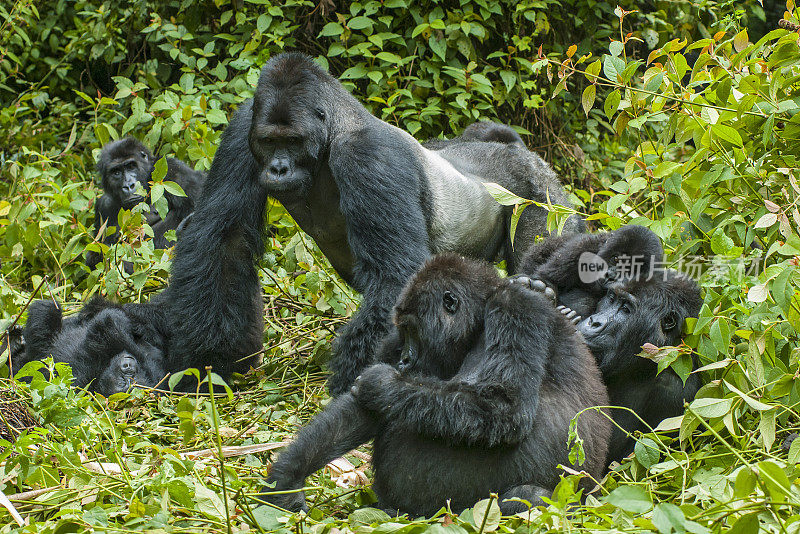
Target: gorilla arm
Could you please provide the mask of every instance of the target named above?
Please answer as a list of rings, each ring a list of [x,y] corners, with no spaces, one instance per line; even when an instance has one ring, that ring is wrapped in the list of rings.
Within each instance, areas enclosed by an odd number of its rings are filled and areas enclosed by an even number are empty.
[[[361,405],[380,414],[383,418],[419,434],[446,440],[454,445],[481,446],[513,445],[519,443],[531,431],[538,406],[539,390],[544,376],[550,342],[547,321],[551,314],[543,314],[542,324],[530,319],[540,315],[542,307],[552,305],[543,297],[511,283],[499,289],[488,301],[485,314],[485,346],[473,351],[457,374],[449,380],[425,377],[404,376],[388,364],[377,364],[365,370],[353,389],[353,395]]]
[[[363,300],[358,311],[342,330],[335,343],[336,358],[330,363],[333,374],[329,380],[329,388],[332,395],[345,393],[361,370],[372,362],[378,341],[384,337],[389,328],[388,316],[403,285],[430,254],[426,218],[419,203],[408,198],[422,198],[423,171],[411,145],[391,128],[387,132],[375,125],[356,132],[332,143],[329,165],[340,194],[340,209],[346,221],[347,238],[355,263],[353,267],[354,288],[363,294]],[[392,173],[392,169],[403,169],[403,176]]]
[[[329,405],[298,433],[295,439],[273,464],[267,482],[275,486],[263,488],[264,492],[293,490],[303,487],[305,478],[335,459],[372,439],[377,435],[380,425],[378,419],[358,405],[351,394],[345,394],[333,399]],[[306,508],[303,492],[280,494],[263,496],[267,501],[288,510],[297,510]]]

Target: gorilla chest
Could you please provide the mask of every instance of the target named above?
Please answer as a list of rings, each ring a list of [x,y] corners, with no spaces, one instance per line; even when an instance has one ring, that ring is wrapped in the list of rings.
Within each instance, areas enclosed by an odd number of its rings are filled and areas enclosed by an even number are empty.
[[[312,186],[305,197],[296,201],[281,201],[284,206],[302,230],[311,236],[339,275],[349,284],[353,284],[352,274],[354,259],[348,243],[346,221],[339,207],[340,198],[338,188],[329,172],[324,172],[316,177]]]

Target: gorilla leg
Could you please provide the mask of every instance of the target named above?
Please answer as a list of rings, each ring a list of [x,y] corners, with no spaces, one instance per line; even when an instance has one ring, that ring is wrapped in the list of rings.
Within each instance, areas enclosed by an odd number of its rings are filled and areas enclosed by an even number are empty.
[[[305,478],[331,461],[374,438],[381,425],[374,415],[367,412],[356,403],[352,395],[346,394],[336,398],[306,426],[299,432],[295,439],[273,464],[267,482],[275,484],[274,488],[264,487],[264,492],[291,490],[303,487]],[[305,498],[302,492],[273,495],[264,495],[266,501],[285,509],[295,511],[306,508]]]
[[[59,307],[51,300],[36,300],[29,307],[28,319],[23,334],[26,341],[26,349],[24,361],[17,363],[19,368],[27,362],[44,358],[49,355],[56,337],[62,328],[62,313]]]

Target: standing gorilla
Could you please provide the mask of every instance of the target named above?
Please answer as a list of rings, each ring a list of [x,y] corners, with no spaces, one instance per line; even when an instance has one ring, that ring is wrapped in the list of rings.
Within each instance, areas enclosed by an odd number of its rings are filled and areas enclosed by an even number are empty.
[[[612,417],[623,429],[615,427],[609,451],[609,461],[619,461],[633,450],[635,441],[627,434],[654,428],[662,419],[683,414],[684,401],[692,401],[700,386],[700,378],[695,374],[690,375],[685,384],[670,367],[657,375],[657,363],[638,356],[645,342],[660,346],[680,344],[685,318],[697,316],[702,302],[698,285],[692,280],[674,271],[661,268],[663,249],[659,238],[646,227],[630,225],[608,233],[585,235],[550,237],[535,246],[523,262],[522,270],[529,275],[518,277],[518,281],[557,297],[564,313],[576,323],[600,367],[612,405],[629,408],[645,421],[647,426],[627,410],[613,410]],[[608,270],[586,278],[586,265],[599,259],[606,263]]]
[[[104,193],[95,203],[95,232],[99,232],[103,225],[116,226],[120,209],[130,209],[142,201],[149,202],[150,180],[156,160],[150,150],[133,137],[107,143],[103,148],[98,159],[97,169],[101,177],[101,185]],[[162,249],[171,246],[164,234],[170,230],[176,230],[179,226],[192,212],[202,189],[206,177],[204,173],[194,170],[178,159],[167,158],[168,171],[164,179],[178,183],[187,195],[183,198],[168,192],[164,193],[168,204],[168,213],[163,221],[152,206],[143,214],[154,233],[154,247]],[[86,264],[92,270],[101,259],[101,254],[90,250],[86,257]],[[118,242],[118,232],[102,238],[102,242],[109,245]]]
[[[492,266],[450,254],[430,259],[403,290],[394,312],[394,331],[381,343],[380,360],[397,364],[378,363],[365,369],[348,393],[339,397],[305,427],[273,465],[267,482],[275,484],[274,490],[301,489],[307,476],[335,458],[373,438],[374,488],[382,508],[416,515],[432,515],[449,501],[456,512],[496,491],[500,496],[500,507],[506,515],[527,509],[521,502],[505,500],[516,497],[538,504],[543,496],[550,496],[559,479],[558,464],[569,465],[567,444],[570,421],[581,409],[606,403],[608,399],[596,365],[576,329],[558,313],[543,295],[498,277]],[[578,430],[587,456],[583,468],[598,480],[603,473],[611,424],[605,415],[590,410],[578,418]],[[301,492],[266,496],[271,503],[293,510],[305,508],[304,496]]]
[[[372,361],[377,342],[387,333],[389,311],[404,283],[430,255],[450,251],[488,260],[505,257],[509,271],[515,271],[524,250],[533,243],[534,236],[545,233],[546,210],[533,206],[526,209],[517,227],[515,248],[511,248],[508,229],[512,210],[495,202],[480,182],[496,182],[520,196],[542,202],[569,204],[563,188],[549,166],[519,143],[465,141],[445,143],[440,150],[425,149],[411,135],[372,116],[341,84],[302,53],[285,53],[272,58],[262,70],[254,98],[241,106],[227,128],[238,133],[220,146],[217,154],[249,160],[271,196],[280,201],[304,231],[312,236],[337,272],[364,297],[359,311],[342,330],[336,342],[329,387],[333,395],[345,392],[359,372]],[[574,219],[568,225],[568,231],[579,229],[581,221]],[[245,146],[240,132],[248,132]]]

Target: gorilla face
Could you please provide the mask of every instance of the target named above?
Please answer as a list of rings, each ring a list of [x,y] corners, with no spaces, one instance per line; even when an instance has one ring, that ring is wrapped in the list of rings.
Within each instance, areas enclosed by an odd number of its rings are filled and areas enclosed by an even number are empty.
[[[676,345],[680,342],[683,322],[688,317],[696,317],[700,306],[699,288],[692,281],[670,274],[668,280],[652,280],[639,283],[633,282],[612,286],[598,304],[595,313],[578,323],[578,329],[583,335],[589,348],[596,358],[603,374],[607,377],[622,371],[629,372],[633,369],[640,369],[644,372],[653,371],[655,364],[637,356],[645,342],[658,346]]]
[[[299,198],[307,193],[320,166],[320,161],[327,149],[329,115],[327,111],[320,80],[315,72],[301,69],[293,62],[283,61],[280,57],[265,66],[261,74],[253,103],[253,117],[249,133],[249,144],[251,152],[261,168],[260,180],[270,193]]]
[[[131,138],[127,138],[106,145],[101,152],[97,166],[102,178],[102,186],[105,192],[109,194],[125,209],[129,209],[144,200],[149,188],[149,181],[152,173],[154,156],[146,147],[136,140]]]
[[[438,377],[445,380],[451,378],[459,369],[483,330],[483,320],[486,301],[494,285],[484,280],[498,280],[496,273],[488,267],[480,269],[480,275],[485,277],[482,285],[474,284],[472,277],[458,271],[454,267],[464,268],[457,257],[452,258],[440,257],[435,265],[429,263],[403,291],[395,308],[394,321],[404,343],[398,368],[404,373]]]
[[[102,373],[97,380],[95,387],[96,390],[106,395],[127,391],[136,383],[143,383],[144,379],[137,361],[133,355],[126,351],[124,351],[112,357],[107,368]]]

